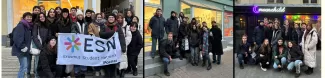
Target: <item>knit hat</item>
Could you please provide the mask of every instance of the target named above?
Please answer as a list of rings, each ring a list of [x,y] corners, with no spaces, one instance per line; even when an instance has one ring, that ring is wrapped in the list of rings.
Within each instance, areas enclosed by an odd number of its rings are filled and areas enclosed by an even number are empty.
[[[174,14],[172,13],[178,14],[174,11],[171,11],[171,14]]]
[[[79,14],[83,15],[83,12],[81,10],[77,10],[76,16],[77,15],[81,15]]]
[[[69,10],[67,8],[63,8],[62,11],[62,13],[66,13],[65,12],[69,13]]]

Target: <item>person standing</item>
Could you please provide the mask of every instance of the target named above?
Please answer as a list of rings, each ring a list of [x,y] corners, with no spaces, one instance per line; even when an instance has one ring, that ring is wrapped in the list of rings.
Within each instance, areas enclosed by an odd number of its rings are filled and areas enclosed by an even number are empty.
[[[111,38],[115,33],[115,32],[118,33],[119,41],[120,39],[121,50],[121,54],[125,53],[126,51],[126,47],[125,38],[122,28],[119,26],[117,24],[115,18],[116,20],[116,16],[113,14],[109,14],[108,16],[108,20],[106,24],[105,22],[105,25],[100,28],[100,30],[99,34],[100,38],[107,39]],[[117,64],[109,64],[111,65],[107,65],[103,66],[103,68],[105,71],[105,78],[116,78],[117,66]]]
[[[135,15],[132,19],[132,23],[133,22],[137,23],[138,27],[137,25],[138,28],[136,29],[141,33],[139,34],[143,35],[143,28],[139,23],[139,18],[136,16]]]
[[[56,13],[54,9],[52,7],[48,12],[47,16],[48,14],[47,18],[47,22],[49,29],[50,33],[52,33],[49,35],[55,37],[57,32],[58,32],[58,28],[57,24],[58,24],[56,17]]]
[[[55,14],[57,15],[55,15],[57,19],[61,19],[62,15],[62,8],[60,7],[56,7],[55,10]]]
[[[279,25],[277,24],[276,24],[275,23],[272,35],[272,39],[271,42],[272,50],[275,46],[276,47],[278,41],[281,37],[282,33],[281,35],[282,31],[279,29]]]
[[[220,28],[219,29],[215,21],[212,21],[212,27],[210,31],[211,31],[210,34],[211,37],[212,35],[212,45],[213,49],[212,47],[213,59],[213,63],[215,63],[220,64],[221,62],[221,55],[223,55],[223,51],[222,40],[222,32]],[[217,55],[217,60],[216,58]]]
[[[275,69],[279,69],[277,70],[282,71],[282,69],[285,65],[287,61],[287,57],[286,59],[287,55],[287,51],[288,51],[285,45],[284,44],[283,40],[281,37],[278,41],[277,45],[275,46],[273,51],[273,55],[272,56],[274,57],[272,57],[274,61],[273,68]]]
[[[136,67],[138,62],[138,56],[141,50],[142,47],[143,49],[143,41],[142,36],[138,30],[137,31],[137,26],[138,26],[136,22],[134,22],[129,26],[131,26],[130,29],[132,33],[132,38],[131,43],[127,46],[128,48],[127,50],[128,64],[127,72],[131,70],[133,71],[133,75],[136,76],[138,75],[138,71]]]
[[[89,9],[87,9],[86,12],[85,17],[85,21],[88,23],[92,23],[93,22],[92,17],[92,13],[93,11]]]
[[[40,12],[44,13],[45,15],[46,13],[46,11],[44,5],[40,5]]]
[[[33,25],[32,20],[32,14],[29,12],[25,12],[22,19],[14,29],[13,32],[13,39],[14,43],[12,47],[12,56],[17,56],[18,59],[20,64],[19,71],[17,77],[18,78],[25,78],[27,75],[27,78],[30,78],[31,63],[32,55],[30,53],[30,48],[32,37],[32,29]]]
[[[170,73],[168,71],[168,64],[170,64],[172,60],[172,58],[170,54],[176,50],[175,47],[174,43],[172,42],[174,42],[172,36],[173,38],[173,35],[171,31],[167,36],[168,36],[167,39],[161,40],[159,46],[159,53],[161,58],[163,62],[164,68],[163,67],[164,73],[166,76],[170,76]]]
[[[300,67],[302,64],[303,63],[302,60],[304,56],[304,55],[299,48],[299,46],[298,46],[292,41],[288,41],[288,50],[289,48],[288,53],[288,59],[289,65],[288,63],[287,69],[290,71],[292,71],[295,66],[296,70],[296,74],[295,77],[299,77],[300,75]]]
[[[37,17],[37,16],[41,11],[41,10],[40,6],[34,6],[33,9],[33,13],[32,11],[33,17],[32,22],[35,22],[35,20]]]
[[[316,29],[312,27],[312,24],[308,24],[306,27],[306,31],[305,29],[302,39],[302,51],[304,54],[304,64],[309,67],[308,68],[305,72],[308,76],[309,75],[313,73],[313,70],[316,66],[316,46],[318,38]]]
[[[292,23],[288,21],[290,20],[285,20],[284,25],[284,29],[282,29],[282,33],[283,31],[282,36],[282,37],[284,40],[284,44],[287,45],[287,41],[290,40],[292,40],[291,36],[292,38],[292,27],[291,29]]]
[[[248,57],[249,45],[247,41],[247,35],[243,35],[242,37],[242,41],[237,48],[238,48],[237,51],[237,57],[240,68],[240,69],[244,69],[243,62],[244,60],[245,64],[248,60]]]
[[[180,12],[178,18],[178,22],[180,27],[181,24],[184,20],[185,16],[183,12]]]
[[[264,34],[264,22],[262,21],[258,22],[261,24],[257,26],[256,26],[254,30],[253,37],[254,44],[257,44],[259,46],[262,44],[264,37],[265,39]]]
[[[178,22],[177,15],[176,17],[177,13],[175,11],[171,11],[171,14],[170,18],[167,19],[166,24],[166,31],[167,33],[172,32],[173,34],[173,40],[175,44],[174,43],[175,46],[179,45],[178,41],[177,37],[178,38],[179,25]],[[175,57],[179,57],[179,51],[176,51],[176,53],[172,53],[175,54]],[[171,56],[173,57],[174,55]]]
[[[302,36],[301,32],[303,31],[301,31],[299,26],[297,22],[296,24],[295,22],[294,29],[292,32],[292,36],[291,34],[292,38],[292,42],[293,40],[294,42],[299,44],[300,43],[301,43]]]
[[[269,40],[268,39],[264,39],[264,41],[260,48],[259,49],[259,53],[258,57],[259,55],[258,59],[259,65],[260,65],[262,70],[265,71],[266,71],[269,66],[271,62],[270,63],[271,59],[270,61],[271,49],[271,47],[269,43]]]
[[[204,29],[203,34],[202,38],[203,36],[202,41],[203,41],[202,44],[202,49],[203,61],[202,66],[205,66],[206,61],[208,61],[208,65],[207,70],[210,70],[212,68],[211,63],[210,56],[209,58],[210,55],[209,54],[211,47],[212,49],[211,41],[211,37],[209,37],[209,31],[207,26],[203,26],[203,31]]]
[[[274,26],[273,22],[269,22],[268,26],[266,27],[264,27],[265,33],[264,31],[265,35],[265,38],[269,39],[267,40],[270,41],[272,40],[272,31],[273,31],[272,27],[274,27]],[[270,43],[270,42],[269,41],[269,43]]]
[[[199,48],[198,50],[200,43],[200,39],[201,39],[199,35],[200,35],[198,29],[196,25],[192,25],[191,30],[189,36],[189,41],[190,45],[189,43],[191,54],[191,64],[194,66],[198,66],[199,60],[198,56],[199,52]]]
[[[36,17],[32,31],[32,37],[33,41],[38,49],[41,51],[45,49],[44,48],[45,44],[43,43],[46,43],[46,39],[47,41],[49,37],[50,39],[51,33],[49,30],[50,30],[46,21],[46,14],[42,13],[41,13]],[[33,55],[35,56],[34,59],[34,68],[35,78],[39,78],[38,75],[39,75],[37,71],[38,69],[39,55]]]
[[[179,37],[178,35],[179,39],[178,37],[179,41],[178,39],[180,46],[181,44],[180,51],[180,60],[181,60],[185,57],[186,59],[185,55],[187,51],[188,53],[189,49],[188,43],[189,45],[188,39],[190,30],[189,29],[189,24],[187,23],[188,17],[184,17],[183,20],[183,21],[180,26],[179,29]]]
[[[131,10],[127,10],[125,17],[126,15],[125,20],[128,26],[129,25],[132,23],[133,16],[134,18],[134,14]]]
[[[57,46],[56,42],[57,42],[55,37],[53,36],[51,36],[48,40],[47,39],[44,47],[44,51],[43,49],[41,53],[40,51],[40,59],[38,65],[38,70],[37,70],[39,73],[39,77],[42,78],[55,78],[56,76],[55,72],[57,65],[56,66],[57,52]]]
[[[73,7],[69,10],[71,11],[69,17],[70,15],[70,20],[71,18],[72,22],[76,22],[77,20],[77,15],[76,17],[77,9],[74,7]]]
[[[153,58],[155,57],[156,49],[157,41],[158,39],[158,42],[163,39],[165,31],[164,28],[165,30],[164,26],[165,28],[165,19],[162,15],[162,9],[158,8],[157,10],[156,8],[156,12],[155,15],[151,18],[149,22],[149,26],[152,30],[151,34],[152,40],[151,56]]]

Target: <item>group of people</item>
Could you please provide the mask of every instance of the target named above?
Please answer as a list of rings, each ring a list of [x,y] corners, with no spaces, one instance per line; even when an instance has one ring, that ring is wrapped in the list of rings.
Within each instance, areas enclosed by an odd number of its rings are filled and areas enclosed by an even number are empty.
[[[214,21],[210,22],[212,23],[212,27],[213,28],[209,29],[206,22],[202,22],[202,26],[195,18],[192,18],[191,22],[188,22],[189,18],[184,16],[184,13],[180,12],[178,17],[176,12],[175,11],[171,11],[171,16],[166,21],[165,19],[162,15],[162,9],[158,8],[155,13],[153,17],[151,18],[149,22],[149,26],[152,30],[151,34],[152,40],[152,49],[151,56],[153,59],[156,55],[156,49],[157,41],[159,42],[158,47],[159,52],[158,52],[164,64],[164,73],[166,76],[170,76],[170,73],[168,71],[168,65],[174,58],[178,58],[181,60],[186,57],[186,53],[192,55],[186,58],[192,62],[190,63],[194,66],[198,66],[199,62],[203,61],[202,62],[202,64],[203,68],[206,64],[206,60],[208,63],[207,71],[211,69],[211,64],[210,57],[209,53],[212,52],[213,54],[213,59],[212,63],[215,63],[220,64],[221,62],[221,55],[223,55],[223,50],[221,41],[222,39],[222,32],[220,28],[218,28],[217,23]],[[203,60],[199,59],[201,54],[202,54],[203,58]],[[165,35],[166,33],[167,35],[167,39],[163,39]],[[216,59],[216,56],[218,56],[218,59]]]
[[[290,20],[285,20],[283,26],[280,26],[280,22],[277,18],[273,21],[264,17],[264,21],[260,21],[258,26],[255,27],[252,37],[254,43],[250,43],[247,41],[248,37],[245,33],[242,37],[242,41],[237,48],[237,56],[240,68],[244,69],[243,63],[244,64],[256,65],[254,64],[260,65],[262,70],[265,71],[271,66],[275,69],[282,71],[287,68],[290,71],[296,71],[295,77],[300,77],[300,69],[303,64],[309,68],[304,72],[309,75],[313,73],[313,70],[316,66],[316,45],[318,41],[318,34],[316,30],[311,23],[306,24],[306,23],[299,23],[295,23]]]
[[[138,30],[139,26],[139,18],[133,14],[133,10],[128,10],[125,14],[121,13],[112,13],[108,14],[102,13],[96,13],[92,10],[89,9],[84,12],[77,8],[72,7],[70,10],[66,8],[56,7],[55,9],[51,8],[46,12],[43,6],[34,6],[32,13],[28,12],[24,13],[21,20],[13,30],[13,31],[9,36],[12,42],[12,56],[17,56],[20,64],[20,66],[17,78],[31,78],[31,60],[34,55],[34,69],[35,78],[54,78],[73,77],[69,74],[74,73],[76,78],[85,78],[85,73],[90,71],[94,71],[95,76],[105,76],[105,78],[115,78],[117,75],[123,78],[125,73],[129,73],[132,71],[133,75],[137,77],[138,73],[137,70],[138,56],[143,45],[143,37]],[[58,51],[57,52],[57,47],[65,47],[63,46],[57,46],[58,33],[75,33],[89,35],[106,39],[112,37],[115,32],[118,33],[122,51],[122,53],[127,55],[128,66],[126,69],[118,70],[118,64],[113,64],[102,66],[94,67],[78,65],[72,65],[74,72],[67,70],[68,65],[57,65],[56,63]],[[35,45],[40,51],[39,55],[31,53],[31,47]]]

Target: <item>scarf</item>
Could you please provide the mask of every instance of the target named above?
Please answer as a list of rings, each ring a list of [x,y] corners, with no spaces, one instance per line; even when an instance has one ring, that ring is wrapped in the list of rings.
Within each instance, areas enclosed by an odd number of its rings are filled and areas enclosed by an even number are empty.
[[[86,22],[91,23],[92,22],[92,18],[90,17],[85,17]]]
[[[26,21],[28,20],[22,19],[21,21],[25,27],[26,26],[28,29],[32,29],[33,23],[31,22]]]
[[[208,32],[204,32],[203,37],[203,48],[201,49],[205,52],[208,52],[209,41],[208,40],[208,35],[209,33]]]
[[[47,18],[50,23],[53,23],[55,19],[54,17],[49,17]]]

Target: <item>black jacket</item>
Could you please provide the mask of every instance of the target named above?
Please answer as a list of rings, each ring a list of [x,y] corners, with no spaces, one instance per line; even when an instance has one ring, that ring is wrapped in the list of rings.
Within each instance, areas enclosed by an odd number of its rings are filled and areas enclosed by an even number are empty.
[[[55,19],[51,22],[47,20],[47,23],[49,27],[49,31],[51,32],[51,36],[56,37],[56,33],[58,33],[58,25],[59,21],[58,23],[57,19]]]
[[[63,17],[62,19],[58,21],[58,33],[71,33],[72,29],[71,31],[72,27],[72,25],[73,23],[71,19],[70,18],[66,18],[68,19],[67,22],[64,22],[64,21]]]
[[[99,34],[100,38],[107,39],[111,38],[114,34],[116,31],[118,33],[121,47],[123,53],[126,52],[126,47],[124,34],[121,27],[116,25],[112,26],[109,26],[105,25],[100,27],[100,30]]]
[[[290,59],[287,61],[294,62],[296,60],[303,60],[303,56],[304,58],[303,54],[304,55],[301,50],[300,50],[298,46],[293,46],[292,48],[288,48],[289,50],[288,56],[289,55],[291,55],[287,58]]]
[[[222,33],[221,29],[216,26],[212,26],[212,29],[211,27],[210,32],[212,32],[213,36],[212,37],[213,41],[212,39],[212,48],[213,46],[212,51],[213,52],[215,52],[217,56],[218,55],[222,55],[223,53],[222,38]]]
[[[19,22],[17,26],[14,28],[13,35],[13,39],[14,43],[12,47],[12,56],[18,56],[22,55],[29,54],[30,48],[32,37],[32,25],[30,28],[25,25],[28,25],[22,22]],[[24,48],[26,47],[28,48],[27,52],[24,53],[20,50]]]
[[[149,26],[152,30],[151,35],[151,37],[161,39],[163,39],[165,32],[164,34],[165,30],[164,31],[165,27],[164,29],[165,25],[165,20],[162,16],[160,17],[159,17],[155,15],[155,16],[152,17],[149,22]]]
[[[73,22],[71,32],[74,33],[84,34],[88,35],[88,27],[89,25],[85,22],[84,21],[82,25],[77,21],[78,22]],[[83,27],[82,29],[84,30],[81,32],[80,33],[80,29],[79,25]]]
[[[260,54],[264,55],[265,56],[261,57],[264,61],[271,61],[271,58],[270,57],[272,56],[271,52],[272,54],[270,45],[266,46],[262,46],[259,48],[258,55],[256,56],[260,57],[259,53]],[[264,50],[263,51],[263,49],[264,49]]]
[[[141,50],[142,47],[143,49],[143,42],[142,37],[139,31],[138,30],[134,32],[132,32],[132,38],[130,44],[126,47],[128,47],[127,55],[133,55],[138,56]]]
[[[278,41],[282,36],[281,37],[282,31],[278,29],[279,30],[273,30],[271,44],[272,46],[276,45]]]
[[[166,25],[166,32],[169,33],[167,32],[172,32],[174,36],[175,34],[177,36],[178,35],[179,25],[177,18],[172,19],[172,17],[168,19],[167,19],[166,23],[165,27]]]
[[[272,32],[273,32],[272,28],[268,27],[264,27],[265,39],[266,37],[269,41],[270,42],[271,42],[272,36]]]
[[[51,29],[47,29],[49,28],[45,25],[47,24],[36,23],[35,24],[32,31],[32,36],[33,34],[32,38],[36,45],[36,48],[37,46],[40,50],[44,50],[43,46],[44,46],[51,36],[51,31],[48,31]],[[39,40],[38,35],[40,36],[41,40]]]
[[[199,47],[201,41],[200,34],[197,28],[196,30],[191,29],[189,36],[189,46],[194,47]]]
[[[40,78],[54,78],[55,76],[54,72],[56,69],[56,64],[57,56],[56,52],[53,52],[57,50],[50,50],[47,48],[44,49],[46,50],[43,50],[40,54],[38,66],[37,72],[39,73]]]
[[[292,40],[292,28],[289,25],[288,30],[286,31],[286,28],[284,27],[284,29],[282,29],[282,38],[284,39],[284,41],[287,41],[287,40]],[[287,32],[287,33],[286,33]]]
[[[176,47],[175,47],[173,42],[172,41],[170,42],[169,43],[168,39],[163,39],[165,40],[162,40],[158,43],[160,43],[159,46],[159,53],[161,57],[163,57],[170,58],[168,57],[174,54],[172,54],[175,50],[176,52]]]
[[[301,42],[302,38],[302,34],[300,33],[303,32],[299,29],[295,29],[297,30],[292,30],[292,35],[291,35],[292,37],[292,41],[295,41],[296,44],[299,44]]]
[[[253,39],[254,42],[256,42],[256,44],[262,44],[264,39],[264,30],[263,26],[256,26],[254,30]]]
[[[179,38],[180,39],[184,39],[186,35],[187,36],[188,36],[190,31],[189,28],[190,28],[188,23],[184,22],[180,25],[179,30],[179,36],[178,34]]]
[[[245,43],[244,45],[242,41],[237,47],[238,47],[237,50],[237,54],[245,54],[245,52],[249,52],[249,45],[246,41],[246,45]]]

